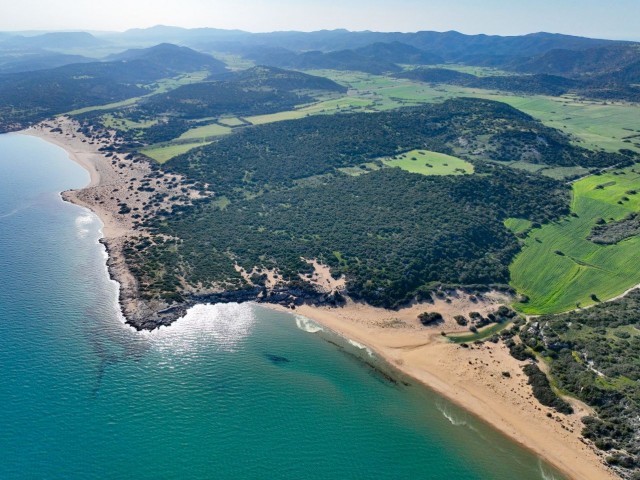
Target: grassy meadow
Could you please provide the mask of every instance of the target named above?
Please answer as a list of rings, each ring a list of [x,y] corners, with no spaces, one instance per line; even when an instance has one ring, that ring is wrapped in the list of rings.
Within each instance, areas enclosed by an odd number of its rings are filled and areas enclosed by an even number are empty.
[[[397,167],[409,172],[425,175],[453,175],[470,174],[474,172],[473,165],[459,158],[440,153],[422,150],[414,150],[394,157],[382,160],[384,164],[390,167]]]
[[[160,145],[152,145],[140,150],[141,153],[153,159],[161,164],[165,163],[172,158],[187,152],[192,149],[206,145],[208,142],[200,142],[196,141],[195,143],[172,144]]]
[[[586,239],[598,219],[620,220],[630,213],[640,211],[640,194],[629,194],[634,190],[640,190],[640,166],[583,178],[573,184],[572,215],[554,223],[531,230],[524,242],[523,248],[510,267],[513,287],[529,298],[528,302],[514,304],[515,308],[524,313],[531,314],[557,313],[592,304],[615,297],[640,282],[640,236],[631,237],[614,245],[598,245]],[[506,225],[514,231],[522,231],[524,224],[511,219]],[[623,202],[623,196],[629,199]]]
[[[352,89],[351,95],[356,97],[364,95],[376,99],[380,109],[439,101],[462,96],[475,97],[504,102],[538,119],[548,126],[557,128],[574,137],[576,143],[588,148],[598,148],[608,151],[615,151],[624,148],[640,151],[640,137],[632,138],[640,132],[640,117],[637,106],[622,102],[615,103],[584,100],[570,96],[556,97],[536,95],[528,96],[511,94],[495,91],[449,85],[434,85],[402,79],[398,79],[355,72],[338,72],[327,70],[309,72],[328,77]],[[447,65],[446,68],[472,73],[480,76],[489,74],[490,69],[474,69]]]
[[[232,128],[215,123],[213,124],[207,125],[190,129],[179,137],[178,140],[200,140],[204,141],[205,138],[221,136],[231,133]]]

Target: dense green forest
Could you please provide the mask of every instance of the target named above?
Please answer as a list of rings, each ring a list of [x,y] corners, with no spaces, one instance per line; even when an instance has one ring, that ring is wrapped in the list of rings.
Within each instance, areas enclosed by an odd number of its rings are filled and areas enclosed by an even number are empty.
[[[438,283],[472,285],[507,284],[509,275],[507,266],[518,249],[518,241],[502,224],[506,217],[519,217],[543,222],[567,212],[567,191],[561,183],[542,177],[523,175],[504,167],[492,167],[482,175],[431,177],[413,174],[397,169],[386,169],[354,177],[344,176],[312,186],[299,186],[233,202],[222,210],[214,203],[203,202],[191,207],[175,208],[173,214],[150,219],[146,225],[151,232],[180,240],[136,249],[133,263],[140,266],[141,282],[149,285],[159,272],[145,256],[163,255],[164,277],[169,293],[176,280],[166,277],[169,271],[193,285],[223,284],[229,280],[238,281],[240,276],[231,269],[235,261],[250,271],[254,266],[279,269],[285,279],[293,279],[310,268],[300,257],[317,258],[330,265],[335,275],[346,274],[348,294],[377,306],[395,307],[432,288]]]
[[[192,285],[242,287],[243,281],[233,267],[234,261],[250,271],[254,266],[278,269],[287,281],[310,269],[300,258],[317,258],[331,266],[334,275],[346,275],[349,294],[379,306],[394,307],[426,293],[437,284],[466,285],[506,284],[509,280],[508,265],[519,248],[518,240],[502,223],[513,216],[541,224],[568,213],[569,188],[563,183],[534,174],[528,174],[476,158],[474,175],[433,177],[409,173],[396,168],[362,169],[367,175],[348,176],[339,170],[418,148],[459,154],[461,136],[476,149],[476,137],[486,138],[488,155],[497,155],[508,146],[519,145],[523,151],[539,148],[540,159],[548,164],[618,162],[622,156],[594,156],[591,152],[572,146],[562,134],[503,104],[484,100],[458,99],[436,104],[379,113],[318,116],[248,128],[172,160],[162,168],[216,192],[214,196],[154,217],[144,216],[144,226],[158,238],[173,238],[178,240],[148,242],[130,247],[130,258],[142,285],[149,286],[148,294],[172,297],[182,278]],[[558,145],[552,152],[539,147],[541,137],[547,145]]]
[[[212,144],[175,158],[163,167],[168,171],[187,175],[190,179],[215,186],[216,193],[232,199],[284,186],[292,186],[298,181],[309,177],[335,173],[338,168],[355,166],[419,148],[480,160],[522,160],[549,165],[603,167],[629,161],[621,154],[600,154],[571,145],[561,132],[547,127],[520,111],[501,103],[476,99],[456,99],[441,103],[377,113],[342,114],[330,116],[321,115],[245,129]]]

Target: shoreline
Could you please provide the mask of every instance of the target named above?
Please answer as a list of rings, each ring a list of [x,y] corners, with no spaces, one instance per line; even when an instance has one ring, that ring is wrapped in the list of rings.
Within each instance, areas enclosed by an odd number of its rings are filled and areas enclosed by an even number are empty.
[[[453,322],[452,315],[500,305],[500,299],[492,299],[486,306],[455,301],[450,305],[436,298],[435,305],[414,305],[398,311],[391,311],[349,302],[346,306],[337,308],[303,305],[292,310],[276,303],[258,301],[259,305],[289,313],[300,314],[331,330],[344,338],[365,345],[394,368],[441,395],[497,429],[517,443],[533,452],[571,478],[583,480],[619,479],[605,466],[593,447],[580,440],[581,423],[578,417],[590,413],[578,405],[571,421],[555,420],[563,417],[554,412],[552,420],[545,415],[552,410],[538,404],[532,397],[521,367],[525,363],[514,360],[502,346],[488,342],[482,347],[465,348],[443,341],[440,331],[466,331]],[[229,299],[222,294],[194,296],[187,304],[176,307],[141,300],[137,295],[138,287],[135,279],[130,273],[122,250],[127,236],[141,234],[126,215],[118,215],[118,201],[105,203],[105,199],[118,189],[135,185],[133,176],[145,176],[145,166],[115,155],[109,156],[97,149],[112,145],[108,138],[94,143],[76,131],[72,121],[56,119],[63,128],[60,133],[51,132],[47,123],[18,132],[40,138],[64,149],[70,158],[90,173],[90,183],[82,189],[63,192],[62,199],[91,210],[103,224],[101,243],[106,247],[108,275],[119,285],[119,305],[126,324],[138,329],[149,329],[145,319],[151,315],[154,327],[170,324],[194,304],[238,300],[232,294]],[[425,328],[417,322],[417,314],[426,309],[443,312],[446,321],[444,326]],[[502,376],[503,371],[510,371],[510,380]],[[238,301],[249,301],[253,299],[248,297]]]
[[[292,311],[278,306],[268,305],[264,307],[305,317],[349,341],[354,341],[368,348],[394,369],[447,399],[497,430],[524,448],[535,454],[571,479],[580,480],[620,479],[618,475],[604,464],[603,455],[580,435],[582,424],[580,418],[590,413],[590,408],[576,401],[572,403],[576,413],[567,416],[559,414],[550,408],[540,405],[534,397],[521,367],[527,363],[514,360],[504,345],[486,342],[481,346],[471,345],[469,349],[445,340],[440,331],[452,333],[460,329],[447,319],[444,325],[433,327],[421,327],[415,316],[419,309],[424,310],[426,306],[415,306],[395,312],[350,302],[347,306],[336,308],[301,306]],[[430,309],[441,311],[445,304],[436,302]],[[504,377],[503,372],[509,372],[509,377]]]
[[[52,133],[43,130],[38,131],[33,128],[30,128],[16,133],[36,137],[42,139],[59,147],[66,151],[69,158],[73,161],[78,164],[88,172],[90,177],[89,183],[81,188],[88,188],[98,186],[101,182],[101,176],[94,162],[89,157],[99,154],[97,152],[85,151],[73,149],[69,142],[65,142]]]

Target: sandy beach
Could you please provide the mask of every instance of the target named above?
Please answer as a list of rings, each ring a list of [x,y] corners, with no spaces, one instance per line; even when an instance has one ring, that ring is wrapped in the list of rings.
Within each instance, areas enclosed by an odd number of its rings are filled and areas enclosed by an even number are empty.
[[[514,360],[503,345],[489,342],[464,348],[449,342],[440,334],[467,331],[453,320],[453,315],[468,315],[472,310],[485,315],[510,300],[501,294],[490,293],[475,301],[460,292],[448,300],[436,299],[434,304],[418,304],[396,311],[391,311],[351,302],[341,308],[300,306],[295,311],[347,338],[367,346],[395,367],[469,411],[542,457],[572,478],[578,480],[598,480],[619,478],[603,462],[601,454],[581,438],[581,417],[590,413],[589,408],[572,400],[576,413],[567,417],[537,403],[522,371],[524,363]],[[134,211],[143,211],[151,202],[149,195],[138,190],[144,179],[152,178],[157,191],[175,193],[182,185],[178,177],[152,173],[146,162],[137,162],[122,155],[108,154],[98,149],[111,145],[111,140],[90,138],[79,133],[77,123],[63,117],[29,128],[21,133],[36,136],[64,148],[70,157],[90,173],[90,183],[82,190],[63,192],[63,199],[90,209],[99,216],[104,225],[103,235],[109,254],[109,270],[112,278],[120,283],[120,302],[126,318],[133,314],[144,315],[143,309],[154,309],[154,305],[137,301],[137,285],[126,264],[122,249],[128,237],[145,233],[136,228],[131,215],[119,213],[121,203],[125,202]],[[330,290],[341,287],[341,283],[332,279],[327,269],[314,264],[316,274],[312,281]],[[416,318],[424,311],[438,311],[444,316],[445,322],[434,327],[423,327]],[[284,307],[271,306],[282,311],[292,312]]]
[[[138,295],[139,289],[135,277],[131,274],[123,252],[128,240],[134,237],[148,235],[143,229],[136,227],[136,216],[142,218],[146,215],[151,215],[159,209],[172,209],[166,200],[156,201],[156,195],[185,198],[184,203],[200,195],[182,182],[181,177],[152,170],[147,161],[139,161],[129,156],[104,150],[114,146],[117,142],[113,132],[88,137],[79,131],[80,125],[69,117],[59,117],[33,126],[19,133],[38,137],[64,149],[71,159],[86,169],[90,175],[90,183],[82,189],[62,192],[62,199],[89,209],[97,215],[103,224],[101,240],[108,252],[108,267],[111,277],[120,284],[120,306],[126,319],[136,316],[143,317],[152,312],[167,307],[162,303],[142,301]],[[127,211],[123,212],[122,205],[127,206]],[[183,186],[187,188],[186,195],[182,190]]]
[[[504,345],[487,342],[466,348],[447,341],[440,332],[457,333],[462,330],[453,319],[453,315],[477,311],[483,314],[495,309],[502,301],[499,295],[490,295],[481,302],[473,303],[461,293],[450,303],[437,299],[434,304],[415,305],[396,311],[387,310],[350,302],[343,308],[303,306],[296,308],[296,313],[304,316],[346,338],[364,345],[402,372],[422,383],[488,423],[517,442],[535,453],[575,480],[596,480],[620,478],[603,463],[603,454],[583,439],[580,434],[582,427],[581,417],[592,413],[589,407],[569,398],[576,412],[567,416],[541,405],[534,397],[521,367],[527,363],[515,360]],[[432,327],[423,327],[417,319],[417,315],[427,310],[441,312],[445,319],[443,324]],[[287,309],[274,306],[283,312]]]

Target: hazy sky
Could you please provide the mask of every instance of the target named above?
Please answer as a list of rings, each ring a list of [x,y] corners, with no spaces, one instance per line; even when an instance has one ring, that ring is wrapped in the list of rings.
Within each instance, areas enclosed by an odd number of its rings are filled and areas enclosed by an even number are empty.
[[[341,28],[356,30],[403,31],[432,30],[440,31],[457,30],[465,33],[516,34],[544,31],[608,38],[640,39],[640,0],[290,0],[62,0],[0,0],[0,30],[26,30],[37,29],[60,30],[123,30],[136,27],[147,27],[159,24],[192,27],[234,28],[257,32],[280,30],[311,30]]]

